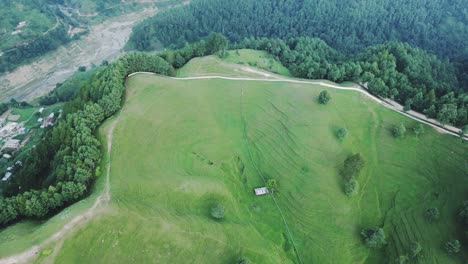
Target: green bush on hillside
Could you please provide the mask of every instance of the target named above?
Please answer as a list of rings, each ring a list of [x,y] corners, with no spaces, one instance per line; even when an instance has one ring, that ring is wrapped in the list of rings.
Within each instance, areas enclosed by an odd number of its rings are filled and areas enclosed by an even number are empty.
[[[425,214],[426,218],[429,222],[436,222],[440,217],[440,213],[438,209],[438,208],[433,207],[435,208],[431,208],[427,209]]]
[[[225,210],[224,206],[221,205],[221,204],[217,204],[211,208],[211,215],[214,219],[219,220],[220,220],[224,218]]]
[[[395,138],[399,138],[404,136],[406,132],[406,128],[404,124],[401,124],[394,126],[392,130],[392,133]]]
[[[344,140],[342,139],[346,138],[347,134],[348,134],[348,130],[345,128],[339,128],[336,132],[336,137],[340,140]]]
[[[461,249],[461,245],[459,241],[460,240],[450,240],[446,242],[445,247],[446,252],[450,254],[455,254],[459,253]]]
[[[382,247],[387,244],[384,230],[381,228],[376,227],[372,227],[370,228],[366,228],[361,231],[361,235],[363,238],[366,245],[370,248],[375,248],[377,249]]]
[[[320,101],[318,102],[322,104],[326,104],[331,100],[331,96],[328,91],[324,90],[325,91],[320,92],[318,100]]]

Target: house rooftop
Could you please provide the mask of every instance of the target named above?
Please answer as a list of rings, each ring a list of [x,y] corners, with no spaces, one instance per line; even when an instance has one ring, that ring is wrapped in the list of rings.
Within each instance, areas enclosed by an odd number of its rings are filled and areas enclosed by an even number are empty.
[[[254,189],[255,193],[255,195],[259,196],[264,195],[269,193],[268,189],[265,187],[259,187],[261,188],[256,188]]]

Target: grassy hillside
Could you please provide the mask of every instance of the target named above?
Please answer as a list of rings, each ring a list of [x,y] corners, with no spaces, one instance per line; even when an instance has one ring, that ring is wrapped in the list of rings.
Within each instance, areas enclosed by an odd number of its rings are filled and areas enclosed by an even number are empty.
[[[404,123],[409,128],[415,127],[415,122],[384,108],[357,92],[333,90],[315,85],[223,80],[175,80],[151,75],[135,75],[128,80],[127,100],[114,133],[111,161],[111,200],[108,210],[66,237],[63,244],[51,245],[39,252],[39,262],[54,258],[57,263],[91,263],[97,260],[109,263],[149,262],[168,263],[186,263],[188,258],[195,263],[234,263],[241,255],[256,263],[298,263],[277,207],[269,196],[255,197],[252,189],[264,185],[259,174],[279,181],[278,204],[285,216],[303,263],[382,263],[386,252],[391,260],[406,254],[411,240],[418,240],[424,249],[419,263],[462,263],[462,256],[450,257],[443,251],[443,242],[457,235],[454,226],[457,211],[466,194],[466,176],[464,171],[468,146],[449,136],[442,135],[425,126],[426,133],[417,138],[410,130],[403,139],[393,139],[390,130],[394,124]],[[86,199],[43,224],[29,222],[21,223],[0,232],[0,255],[4,256],[41,241],[91,202]],[[359,178],[359,195],[349,198],[343,194],[343,181],[338,172],[348,153],[361,152],[367,163]],[[360,229],[369,226],[383,226],[388,236],[389,245],[380,251],[366,249],[359,236]],[[211,72],[228,74],[229,70],[239,68],[209,58],[196,60],[207,65]],[[430,224],[423,217],[425,209],[435,206],[441,210],[441,221]],[[227,214],[221,222],[210,218],[210,208],[217,203],[224,204]],[[328,89],[333,99],[327,106],[317,104],[317,96],[322,89]],[[349,136],[341,143],[333,134],[339,126],[349,129]],[[199,75],[197,63],[190,63],[178,73]],[[103,183],[98,180],[98,191]]]
[[[394,258],[406,254],[410,240],[418,240],[424,248],[423,263],[456,263],[457,259],[446,255],[441,247],[444,241],[455,236],[454,217],[464,196],[463,156],[468,148],[452,137],[443,136],[428,128],[423,136],[417,138],[410,133],[403,139],[395,140],[390,133],[391,125],[403,122],[410,128],[416,124],[356,93],[330,90],[333,100],[327,107],[317,104],[316,99],[322,87],[295,84],[215,80],[179,81],[154,76],[138,75],[129,80],[129,95],[114,135],[111,175],[112,213],[102,216],[66,241],[57,257],[58,262],[92,261],[98,258],[111,262],[148,261],[183,263],[188,257],[198,263],[231,263],[242,254],[256,263],[288,263],[297,262],[279,214],[270,197],[254,197],[252,188],[264,185],[257,172],[280,182],[278,200],[289,224],[304,263],[381,263],[384,251]],[[366,166],[360,177],[360,194],[350,199],[344,195],[338,170],[346,155],[352,152],[360,152],[366,159]],[[383,251],[370,251],[362,245],[358,233],[366,226],[383,226],[389,237],[389,246]],[[442,217],[438,223],[429,224],[423,219],[424,210],[434,205],[440,208]],[[221,202],[226,208],[226,219],[214,222],[209,215],[210,206]],[[334,137],[335,128],[346,126],[351,133],[343,144]]]

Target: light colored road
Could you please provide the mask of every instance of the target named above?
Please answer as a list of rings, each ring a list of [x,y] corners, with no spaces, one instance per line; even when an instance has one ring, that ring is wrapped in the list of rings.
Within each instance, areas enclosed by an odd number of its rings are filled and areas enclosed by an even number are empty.
[[[221,79],[237,81],[255,81],[278,82],[283,82],[307,84],[313,84],[340,90],[350,90],[360,92],[383,106],[396,112],[419,122],[430,126],[437,130],[438,132],[458,137],[460,129],[452,126],[446,125],[443,128],[436,120],[428,118],[422,114],[414,111],[410,111],[404,112],[401,105],[388,99],[381,99],[371,94],[365,89],[357,85],[350,87],[345,87],[331,84],[321,81],[314,81],[281,77],[277,75],[267,75],[275,79],[259,78],[245,78],[237,77],[215,76],[217,75],[209,76],[185,77],[170,77],[158,75],[165,78],[169,78],[177,80],[189,80],[212,79]],[[151,72],[139,72],[128,75],[130,76],[137,74],[144,74],[159,75]],[[464,140],[468,140],[468,137],[465,133]]]

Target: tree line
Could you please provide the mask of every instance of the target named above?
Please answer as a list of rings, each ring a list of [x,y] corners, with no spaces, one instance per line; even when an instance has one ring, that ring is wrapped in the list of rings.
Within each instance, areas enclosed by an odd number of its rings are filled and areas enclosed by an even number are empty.
[[[17,220],[28,218],[40,218],[57,211],[85,196],[99,171],[102,154],[101,144],[96,135],[96,130],[102,122],[117,112],[122,106],[126,78],[129,74],[140,71],[157,73],[165,75],[175,75],[175,69],[181,66],[190,59],[196,56],[203,56],[215,53],[225,48],[227,44],[227,40],[219,34],[214,34],[205,41],[188,45],[184,49],[173,51],[169,50],[158,55],[141,53],[130,53],[95,74],[88,83],[82,86],[72,100],[66,103],[64,107],[64,116],[53,128],[49,128],[45,133],[41,142],[30,150],[24,164],[4,186],[3,195],[0,199],[0,226],[5,225]]]
[[[468,47],[465,42],[468,37],[468,18],[465,13],[466,0],[441,0],[429,1],[407,0],[386,0],[378,1],[342,0],[236,0],[227,2],[223,0],[193,0],[190,4],[180,8],[162,12],[146,20],[135,28],[129,42],[129,47],[139,50],[152,50],[158,47],[181,47],[187,42],[197,41],[213,32],[222,32],[231,42],[241,42],[245,37],[286,39],[298,37],[313,37],[322,39],[332,47],[347,54],[354,54],[370,46],[390,42],[406,42],[413,46],[432,52],[443,58],[447,57],[457,64],[460,81],[468,88]]]

